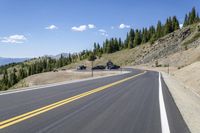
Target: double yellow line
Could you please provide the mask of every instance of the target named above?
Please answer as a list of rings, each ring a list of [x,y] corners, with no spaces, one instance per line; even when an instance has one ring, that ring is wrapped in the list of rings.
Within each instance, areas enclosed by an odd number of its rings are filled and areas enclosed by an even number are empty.
[[[121,83],[146,73],[146,70],[145,72],[135,75],[131,77],[126,78],[115,82],[98,88],[91,90],[87,92],[81,93],[83,94],[76,95],[66,99],[60,101],[46,106],[40,108],[23,114],[0,122],[0,129],[2,129],[15,124],[30,118],[38,115],[48,111],[56,108],[71,102],[87,96],[97,92],[99,92],[103,90],[108,89],[108,88]]]

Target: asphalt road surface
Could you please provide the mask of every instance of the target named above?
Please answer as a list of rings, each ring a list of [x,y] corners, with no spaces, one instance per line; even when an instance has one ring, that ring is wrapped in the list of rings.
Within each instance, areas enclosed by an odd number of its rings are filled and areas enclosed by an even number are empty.
[[[131,73],[86,81],[61,85],[39,89],[0,95],[0,133],[188,133],[190,132],[170,94],[166,85],[160,75],[156,72],[136,70],[131,69]]]

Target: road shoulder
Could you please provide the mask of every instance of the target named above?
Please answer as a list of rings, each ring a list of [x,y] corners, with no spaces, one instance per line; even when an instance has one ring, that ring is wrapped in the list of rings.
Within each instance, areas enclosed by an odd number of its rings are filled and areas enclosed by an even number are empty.
[[[169,90],[173,97],[175,102],[181,113],[191,132],[194,133],[199,133],[200,129],[200,97],[194,93],[189,88],[185,87],[185,85],[171,76],[163,72],[162,73],[163,78],[169,89]]]

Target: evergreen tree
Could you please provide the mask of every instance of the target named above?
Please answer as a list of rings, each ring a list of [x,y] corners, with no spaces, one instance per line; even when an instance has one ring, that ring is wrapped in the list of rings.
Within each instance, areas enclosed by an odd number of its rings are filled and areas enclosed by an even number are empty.
[[[135,33],[134,43],[134,47],[139,46],[137,45],[141,44],[141,35],[139,30],[137,29]]]
[[[119,41],[119,50],[122,50],[123,48],[123,44],[121,39],[120,37],[118,43]]]
[[[131,29],[129,33],[129,42],[130,40],[132,44],[134,41],[135,36],[135,32],[134,29]]]
[[[173,31],[172,26],[172,21],[170,16],[169,18],[167,18],[165,25],[164,33],[165,35],[172,32]]]
[[[25,74],[23,68],[19,69],[19,80],[23,79],[24,77],[25,79]]]
[[[195,23],[199,21],[199,16],[197,12],[196,11],[195,7],[193,7],[191,12],[188,13],[190,14],[186,14],[185,17],[184,23],[184,27]]]
[[[118,39],[116,37],[114,40],[114,48],[113,52],[119,51],[119,46]]]
[[[193,7],[191,13],[188,14],[190,14],[189,17],[189,24],[192,24],[196,22],[196,11],[195,7]]]
[[[128,47],[129,49],[133,48],[133,43],[130,39],[128,43]]]
[[[18,82],[18,80],[16,74],[16,69],[14,68],[12,73],[10,75],[10,85],[12,86]]]
[[[94,45],[94,49],[93,51],[96,55],[97,51],[97,45],[95,41]]]
[[[5,85],[8,85],[9,81],[8,78],[8,74],[7,70],[8,69],[4,70],[3,76],[3,80],[2,80]]]
[[[149,41],[152,37],[153,36],[156,34],[155,29],[155,27],[154,26],[150,26],[148,33],[148,39]]]
[[[148,32],[147,28],[143,28],[142,37],[142,43],[144,43],[148,42]]]
[[[159,38],[163,36],[163,27],[161,21],[158,21],[156,29],[156,38]]]
[[[156,38],[156,34],[154,34],[151,36],[150,43],[151,44],[153,44],[155,42]]]
[[[179,22],[177,18],[175,17],[177,16],[174,16],[172,22],[172,31],[174,31],[180,29],[179,24]]]
[[[128,48],[129,38],[129,34],[127,32],[126,38],[124,42],[124,47],[127,48]]]
[[[183,26],[185,27],[185,26],[189,25],[188,15],[186,13]]]

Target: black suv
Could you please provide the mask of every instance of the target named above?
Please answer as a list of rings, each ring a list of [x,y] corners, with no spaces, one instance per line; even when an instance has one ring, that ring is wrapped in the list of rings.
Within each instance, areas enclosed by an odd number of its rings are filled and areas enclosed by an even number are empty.
[[[104,70],[106,67],[102,65],[99,65],[92,68],[94,70]]]
[[[77,70],[85,70],[86,68],[86,66],[82,65],[81,65],[77,67]]]

